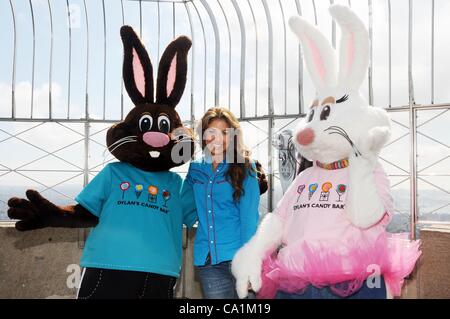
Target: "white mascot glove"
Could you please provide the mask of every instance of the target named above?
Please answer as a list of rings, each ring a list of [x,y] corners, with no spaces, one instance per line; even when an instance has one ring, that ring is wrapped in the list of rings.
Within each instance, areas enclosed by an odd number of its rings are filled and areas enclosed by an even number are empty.
[[[362,228],[368,228],[379,222],[385,213],[385,209],[377,191],[374,172],[377,165],[377,158],[380,151],[390,137],[390,131],[388,127],[374,127],[368,132],[361,135],[356,146],[361,154],[351,154],[349,161],[349,189],[346,208],[346,214],[355,226]]]
[[[276,249],[281,242],[283,230],[283,225],[282,221],[278,215],[274,213],[270,213],[265,216],[256,233],[235,255],[232,262],[232,272],[236,280],[236,290],[240,299],[247,297],[249,289],[253,290],[255,292],[259,291],[262,283],[261,278],[261,269],[263,260],[267,253]]]

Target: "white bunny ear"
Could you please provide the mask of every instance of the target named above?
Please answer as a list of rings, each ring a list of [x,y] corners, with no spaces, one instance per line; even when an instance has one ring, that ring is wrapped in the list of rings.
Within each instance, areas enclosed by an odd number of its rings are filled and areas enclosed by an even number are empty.
[[[303,18],[299,16],[294,16],[289,19],[289,24],[292,30],[297,36],[301,43],[307,68],[315,85],[318,90],[328,87],[336,86],[337,81],[336,58],[336,54],[330,43],[320,30],[311,24]]]
[[[338,81],[342,85],[349,89],[359,89],[367,73],[369,62],[369,52],[370,48],[368,32],[364,24],[361,20],[349,7],[341,5],[332,5],[329,10],[331,15],[340,27],[342,32],[340,47],[340,65]]]

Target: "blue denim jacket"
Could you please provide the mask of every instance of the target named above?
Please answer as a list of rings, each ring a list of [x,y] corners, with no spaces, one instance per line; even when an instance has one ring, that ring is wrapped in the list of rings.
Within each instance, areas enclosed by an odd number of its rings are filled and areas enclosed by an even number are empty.
[[[225,162],[220,163],[214,172],[211,163],[203,159],[191,162],[187,176],[187,180],[193,187],[199,222],[194,245],[194,266],[204,266],[209,252],[212,265],[232,260],[235,253],[255,234],[259,218],[259,210],[258,212],[260,194],[256,171],[249,171],[243,183],[244,192],[239,201],[235,202],[233,198],[234,189],[226,176],[229,164]]]

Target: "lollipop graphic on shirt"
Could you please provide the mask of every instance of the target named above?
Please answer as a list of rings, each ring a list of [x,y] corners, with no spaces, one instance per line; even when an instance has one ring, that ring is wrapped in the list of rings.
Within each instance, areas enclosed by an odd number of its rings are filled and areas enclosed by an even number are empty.
[[[162,195],[165,202],[163,206],[166,207],[167,207],[167,202],[170,198],[171,196],[169,191],[167,190],[163,190]]]
[[[140,197],[143,190],[143,185],[139,184],[135,186],[135,190],[136,198],[139,199],[139,197]]]
[[[312,184],[310,184],[309,189],[309,199],[310,201],[312,197],[316,191],[318,187],[318,184],[316,183]]]
[[[297,204],[299,200],[301,196],[301,195],[303,192],[305,188],[305,185],[301,184],[303,185],[298,186],[297,191],[298,195],[299,193],[297,200]]]
[[[322,190],[319,201],[327,201],[329,200],[330,192],[331,188],[332,190],[332,184],[333,183],[327,182],[322,185]]]
[[[123,192],[122,199],[124,199],[125,192],[129,189],[130,185],[130,183],[128,182],[123,182],[120,184],[120,188],[122,191]]]

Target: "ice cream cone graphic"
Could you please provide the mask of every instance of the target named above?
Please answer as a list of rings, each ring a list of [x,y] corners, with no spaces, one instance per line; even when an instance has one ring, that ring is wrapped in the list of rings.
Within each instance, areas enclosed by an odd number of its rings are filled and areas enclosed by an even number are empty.
[[[310,201],[312,197],[316,191],[318,187],[318,184],[316,183],[312,184],[310,184],[309,189],[309,199]]]
[[[141,195],[143,190],[143,185],[139,184],[135,186],[135,191],[136,197],[138,200]]]

